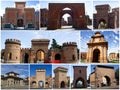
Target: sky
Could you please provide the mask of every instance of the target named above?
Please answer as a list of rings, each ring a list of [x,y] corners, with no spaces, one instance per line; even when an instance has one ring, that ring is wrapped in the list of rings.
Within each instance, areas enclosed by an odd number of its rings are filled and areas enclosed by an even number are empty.
[[[31,48],[31,40],[34,39],[48,39],[50,40],[50,44],[49,44],[48,48],[50,48],[52,41],[53,38],[56,40],[59,45],[61,45],[65,42],[76,42],[78,46],[78,48],[80,48],[79,41],[80,40],[79,37],[80,36],[78,31],[67,31],[69,30],[63,31],[65,30],[61,31],[61,29],[59,32],[59,29],[56,33],[56,31],[46,31],[48,32],[40,30],[38,31],[23,31],[19,30],[21,31],[2,31],[1,34],[1,48],[4,49],[5,47],[5,40],[8,39],[17,39],[21,41],[21,48]]]
[[[119,68],[119,65],[109,65],[105,64],[107,65],[104,64],[104,66],[109,66],[114,67],[114,71],[115,70]],[[94,72],[94,68],[98,65],[91,65],[91,72]]]
[[[117,31],[101,31],[100,30],[101,34],[103,34],[106,41],[108,41],[108,54],[111,52],[118,52],[119,48],[119,32]],[[88,47],[87,44],[91,38],[91,36],[93,36],[96,31],[81,31],[81,36],[80,34],[81,39],[81,43],[82,42],[80,46],[81,46],[81,50],[80,48],[81,52],[87,52],[88,51]]]
[[[36,76],[36,69],[45,69],[46,71],[46,76],[48,76],[52,75],[52,65],[48,64],[42,64],[36,65],[38,64],[34,64],[32,65],[31,63],[30,68],[30,76]]]
[[[27,78],[29,75],[29,66],[27,65],[20,65],[16,64],[18,65],[13,64],[11,65],[1,65],[1,75],[4,75],[9,72],[13,72],[18,73],[21,78]]]
[[[117,1],[113,0],[114,1],[110,0],[112,1],[94,1],[93,4],[93,13],[96,13],[95,7],[96,5],[100,5],[109,4],[111,8],[112,9],[118,7],[119,7],[119,0],[118,1],[116,0]]]
[[[1,0],[1,11],[0,16],[4,16],[2,15],[5,14],[5,8],[8,7],[13,7],[14,9],[15,5],[15,2],[20,1],[25,1],[26,2],[26,6],[28,9],[28,7],[36,9],[34,10],[36,11],[40,10],[40,7],[39,0]]]

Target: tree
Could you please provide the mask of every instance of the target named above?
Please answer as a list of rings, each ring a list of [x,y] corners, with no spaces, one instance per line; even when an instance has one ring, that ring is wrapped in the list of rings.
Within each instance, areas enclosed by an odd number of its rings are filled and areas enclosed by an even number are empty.
[[[55,39],[52,39],[52,42],[50,50],[51,49],[53,48],[53,49],[57,48],[60,49],[62,47],[58,44],[57,43]]]
[[[117,84],[119,84],[119,67],[115,72],[115,77],[117,81]]]

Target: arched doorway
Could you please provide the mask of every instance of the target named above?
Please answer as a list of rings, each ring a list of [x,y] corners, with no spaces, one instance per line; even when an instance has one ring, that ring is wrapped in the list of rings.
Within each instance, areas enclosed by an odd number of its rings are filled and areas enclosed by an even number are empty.
[[[36,81],[32,81],[32,87],[35,87],[36,85]]]
[[[44,88],[44,82],[43,81],[39,81],[39,86],[40,88]]]
[[[99,62],[100,56],[100,50],[99,49],[95,49],[93,52],[93,62]]]
[[[84,88],[85,87],[84,84],[84,80],[82,78],[78,78],[75,84],[75,88]]]
[[[105,20],[103,19],[101,19],[99,20],[98,29],[103,29],[107,28],[107,24]]]
[[[56,54],[55,56],[55,60],[61,60],[61,55],[60,54]]]
[[[24,55],[24,63],[28,63],[29,57],[29,56],[26,52]]]
[[[63,80],[60,85],[60,88],[65,88],[65,82]]]
[[[17,27],[23,27],[23,19],[18,19],[17,22]]]
[[[45,54],[43,50],[38,50],[37,53],[37,61],[39,61],[44,62],[45,56]]]
[[[103,78],[102,76],[102,86],[110,86],[111,85],[110,81],[111,82],[109,77],[108,76],[104,76]]]
[[[7,59],[11,60],[12,58],[12,53],[8,53],[7,56],[8,58]]]
[[[60,14],[61,15],[60,18],[60,27],[64,29],[72,28],[73,26],[73,13],[71,9],[67,7],[63,9],[62,10]]]

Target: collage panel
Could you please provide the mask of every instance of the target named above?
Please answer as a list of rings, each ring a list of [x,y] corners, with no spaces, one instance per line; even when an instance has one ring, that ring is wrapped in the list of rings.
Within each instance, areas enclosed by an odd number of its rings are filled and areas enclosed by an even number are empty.
[[[41,0],[40,3],[40,10],[41,10],[40,12],[41,30],[82,30],[80,29],[88,30],[92,29],[92,14],[91,10],[92,6],[92,2],[90,1],[83,1],[85,0],[80,1],[76,0],[72,0],[71,2],[66,0],[57,0],[59,1],[51,0],[47,0],[43,1]]]
[[[92,64],[91,67],[90,82],[92,90],[93,89],[116,89],[114,90],[118,89],[117,90],[119,89],[119,64]]]
[[[7,65],[9,64],[3,64],[5,65],[1,65],[1,89],[29,89],[29,77],[28,79],[29,75],[29,65],[21,65],[15,64],[17,65],[13,64],[15,65],[11,64]]]
[[[71,81],[70,84],[71,82],[71,89],[83,89],[81,90],[87,89],[85,90],[89,89],[88,90],[91,88],[90,85],[90,75],[89,77],[91,70],[91,65],[89,64],[71,64],[71,79],[70,77]]]
[[[71,76],[70,78],[70,73],[71,69],[70,71],[70,65],[68,64],[69,65],[63,64],[59,65],[61,64],[55,64],[57,65],[53,64],[52,65],[52,71],[53,85],[53,89],[70,89],[70,82]]]
[[[81,53],[80,51],[81,55],[81,62],[84,63],[119,63],[119,52],[120,54],[119,49],[119,31],[81,31]]]
[[[60,63],[78,63],[79,61],[79,34],[78,32],[66,31],[68,32],[62,31],[54,32],[50,32],[40,31],[42,32],[36,31],[37,32],[31,31],[22,31],[24,32],[18,31],[13,31],[9,32],[5,31],[2,31],[2,37],[1,41],[3,42],[1,45],[2,49],[1,54],[2,54],[1,59],[1,63]],[[67,39],[66,37],[67,35]],[[59,37],[60,36],[62,37]]]
[[[39,0],[14,0],[16,1],[12,0],[2,0],[1,3],[1,30],[39,30],[39,25],[40,17],[39,19],[40,7]]]
[[[106,29],[115,30],[119,30],[119,1],[118,0],[114,1],[106,1],[108,0],[104,1],[99,1],[95,0],[97,1],[93,1],[93,24],[94,30],[101,29]]]
[[[30,89],[51,89],[52,87],[52,80],[53,82],[52,77],[52,65],[50,64],[30,64],[30,78],[29,76],[30,82]]]

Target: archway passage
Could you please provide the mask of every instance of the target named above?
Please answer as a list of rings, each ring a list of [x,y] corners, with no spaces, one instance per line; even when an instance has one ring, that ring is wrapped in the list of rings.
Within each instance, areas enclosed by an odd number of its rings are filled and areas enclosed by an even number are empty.
[[[8,53],[7,56],[8,54],[7,58],[8,57],[7,59],[11,60],[12,58],[12,53]]]
[[[67,7],[65,8],[64,8],[60,14],[61,16],[60,15],[61,23],[61,28],[65,29],[70,28],[74,27],[73,26],[73,14],[72,9],[71,9]]]
[[[108,76],[104,76],[102,79],[103,83],[102,81],[102,86],[110,86],[111,85],[110,81],[111,82],[109,77]]]
[[[26,52],[24,55],[24,63],[28,63],[29,56]]]
[[[39,81],[39,86],[40,88],[44,88],[44,82],[43,81]]]
[[[81,78],[78,78],[75,84],[75,88],[84,88],[85,87],[84,82],[85,81]]]
[[[40,50],[38,50],[37,53],[37,61],[43,61],[44,63],[45,55],[44,51]]]
[[[107,28],[107,24],[105,20],[104,19],[100,19],[102,20],[99,20],[98,29],[103,29]]]
[[[61,55],[60,54],[56,54],[55,56],[55,60],[61,60]]]
[[[17,27],[23,27],[23,19],[18,19],[17,22]]]
[[[63,80],[60,85],[60,88],[65,88],[65,82]]]
[[[95,49],[93,52],[93,62],[99,62],[100,56],[100,50],[99,49]]]
[[[86,29],[87,27],[87,25],[85,15],[85,7],[84,3],[50,3],[49,5],[48,22],[47,29],[50,30],[60,29],[61,27],[61,19],[64,14],[66,14],[66,13],[71,15],[72,17],[72,22],[73,28],[78,29]],[[67,10],[64,8],[69,8],[69,10]],[[55,11],[54,9],[55,7]]]

